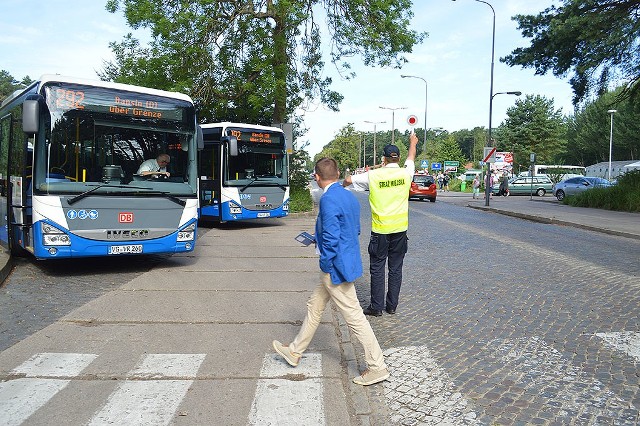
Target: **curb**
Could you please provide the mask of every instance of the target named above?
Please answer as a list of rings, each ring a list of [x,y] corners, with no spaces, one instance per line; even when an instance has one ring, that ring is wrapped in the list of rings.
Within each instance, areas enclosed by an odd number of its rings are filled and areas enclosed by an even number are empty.
[[[598,227],[587,225],[546,217],[533,215],[522,213],[503,210],[484,206],[476,206],[468,204],[467,207],[479,210],[487,211],[508,216],[524,219],[540,223],[549,224],[554,224],[574,227],[591,231],[628,238],[640,240],[640,235]]]

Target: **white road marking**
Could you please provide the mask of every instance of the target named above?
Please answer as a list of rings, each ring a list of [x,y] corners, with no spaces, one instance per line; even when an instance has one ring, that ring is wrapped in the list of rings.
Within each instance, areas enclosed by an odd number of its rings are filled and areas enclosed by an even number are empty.
[[[395,424],[465,425],[472,424],[478,415],[470,409],[468,402],[456,388],[444,369],[439,366],[426,346],[409,346],[398,348],[392,348],[384,351],[385,361],[390,372],[390,378],[383,382],[385,398],[392,414],[391,421]]]
[[[633,406],[618,396],[603,383],[583,371],[542,339],[536,336],[529,338],[522,338],[506,340],[496,340],[489,343],[489,347],[495,347],[497,356],[509,367],[513,374],[520,377],[518,385],[526,388],[533,392],[537,392],[545,405],[547,400],[551,401],[550,410],[557,411],[558,416],[577,418],[584,414],[595,418],[609,415],[608,407]],[[561,406],[556,405],[561,401]]]
[[[628,332],[618,332],[596,333],[597,336],[604,340],[606,345],[614,349],[625,353],[635,359],[636,361],[640,361],[640,333],[626,331]]]
[[[23,374],[27,377],[75,377],[95,359],[99,355],[91,354],[63,353],[40,353],[35,355],[27,361],[14,369],[11,373],[19,374]]]
[[[129,373],[129,378],[160,378],[164,377],[181,378],[194,378],[200,366],[204,360],[206,354],[148,354],[136,368]]]
[[[115,391],[111,394],[105,406],[94,416],[89,425],[166,425],[171,422],[174,414],[191,385],[206,354],[149,354],[130,372],[128,376],[139,380],[127,380]],[[183,377],[189,380],[142,380],[150,377],[156,378],[169,377]]]
[[[256,392],[249,417],[249,425],[276,425],[280,426],[297,425],[316,425],[320,426],[325,424],[324,405],[323,401],[322,362],[321,354],[305,353],[297,368],[292,368],[276,354],[265,355],[261,372],[261,379],[258,380]]]
[[[166,425],[170,423],[176,410],[192,383],[192,380],[157,380],[131,381],[127,380],[111,395],[102,410],[94,416],[88,425]]]
[[[61,390],[69,384],[70,380],[43,379],[24,378],[0,383],[0,422],[2,425],[9,426],[19,425],[23,422]]]
[[[0,383],[0,418],[3,425],[10,426],[19,425],[70,383],[69,379],[54,379],[49,377],[74,377],[81,373],[97,356],[93,354],[49,353],[42,353],[34,356],[30,359],[14,369],[11,373],[25,375],[26,377]]]

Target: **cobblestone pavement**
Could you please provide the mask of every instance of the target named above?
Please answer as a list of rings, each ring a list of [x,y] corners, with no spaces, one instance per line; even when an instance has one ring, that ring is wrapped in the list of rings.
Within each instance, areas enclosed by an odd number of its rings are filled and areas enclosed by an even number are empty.
[[[375,411],[371,423],[411,425],[523,424],[639,425],[640,389],[640,241],[566,227],[535,223],[440,202],[432,203],[410,202],[409,252],[405,260],[403,285],[397,314],[369,318],[384,351],[392,374],[390,381],[367,388]],[[366,265],[369,230],[367,196],[360,193],[363,226],[362,249]],[[368,273],[357,285],[361,305],[366,306],[369,300]]]

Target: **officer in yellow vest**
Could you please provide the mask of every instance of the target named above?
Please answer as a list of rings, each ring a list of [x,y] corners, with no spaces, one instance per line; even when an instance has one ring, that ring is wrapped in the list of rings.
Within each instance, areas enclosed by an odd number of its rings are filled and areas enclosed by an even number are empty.
[[[348,175],[343,182],[343,186],[353,185],[355,191],[369,190],[369,197],[372,219],[371,239],[368,248],[370,259],[371,291],[371,301],[369,306],[363,310],[366,315],[381,316],[383,308],[388,314],[394,314],[397,308],[402,278],[402,269],[404,257],[407,251],[408,208],[409,190],[415,170],[415,158],[418,139],[413,132],[409,138],[409,148],[404,167],[399,167],[400,151],[396,145],[388,145],[384,147],[383,167],[360,174]],[[388,288],[385,299],[385,264],[388,264]]]

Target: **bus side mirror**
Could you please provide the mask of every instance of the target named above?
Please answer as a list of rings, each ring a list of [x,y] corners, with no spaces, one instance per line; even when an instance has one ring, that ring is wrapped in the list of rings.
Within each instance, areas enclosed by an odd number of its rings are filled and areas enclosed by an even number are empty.
[[[196,143],[197,145],[197,150],[200,151],[204,149],[204,144],[202,127],[199,124],[197,127]]]
[[[29,99],[29,98],[23,102],[23,107],[22,122],[23,132],[26,133],[33,134],[38,133],[39,127],[39,99]]]
[[[237,156],[238,154],[238,149],[237,138],[234,136],[226,136],[222,138],[222,142],[224,143],[228,143],[229,155],[232,156]]]

